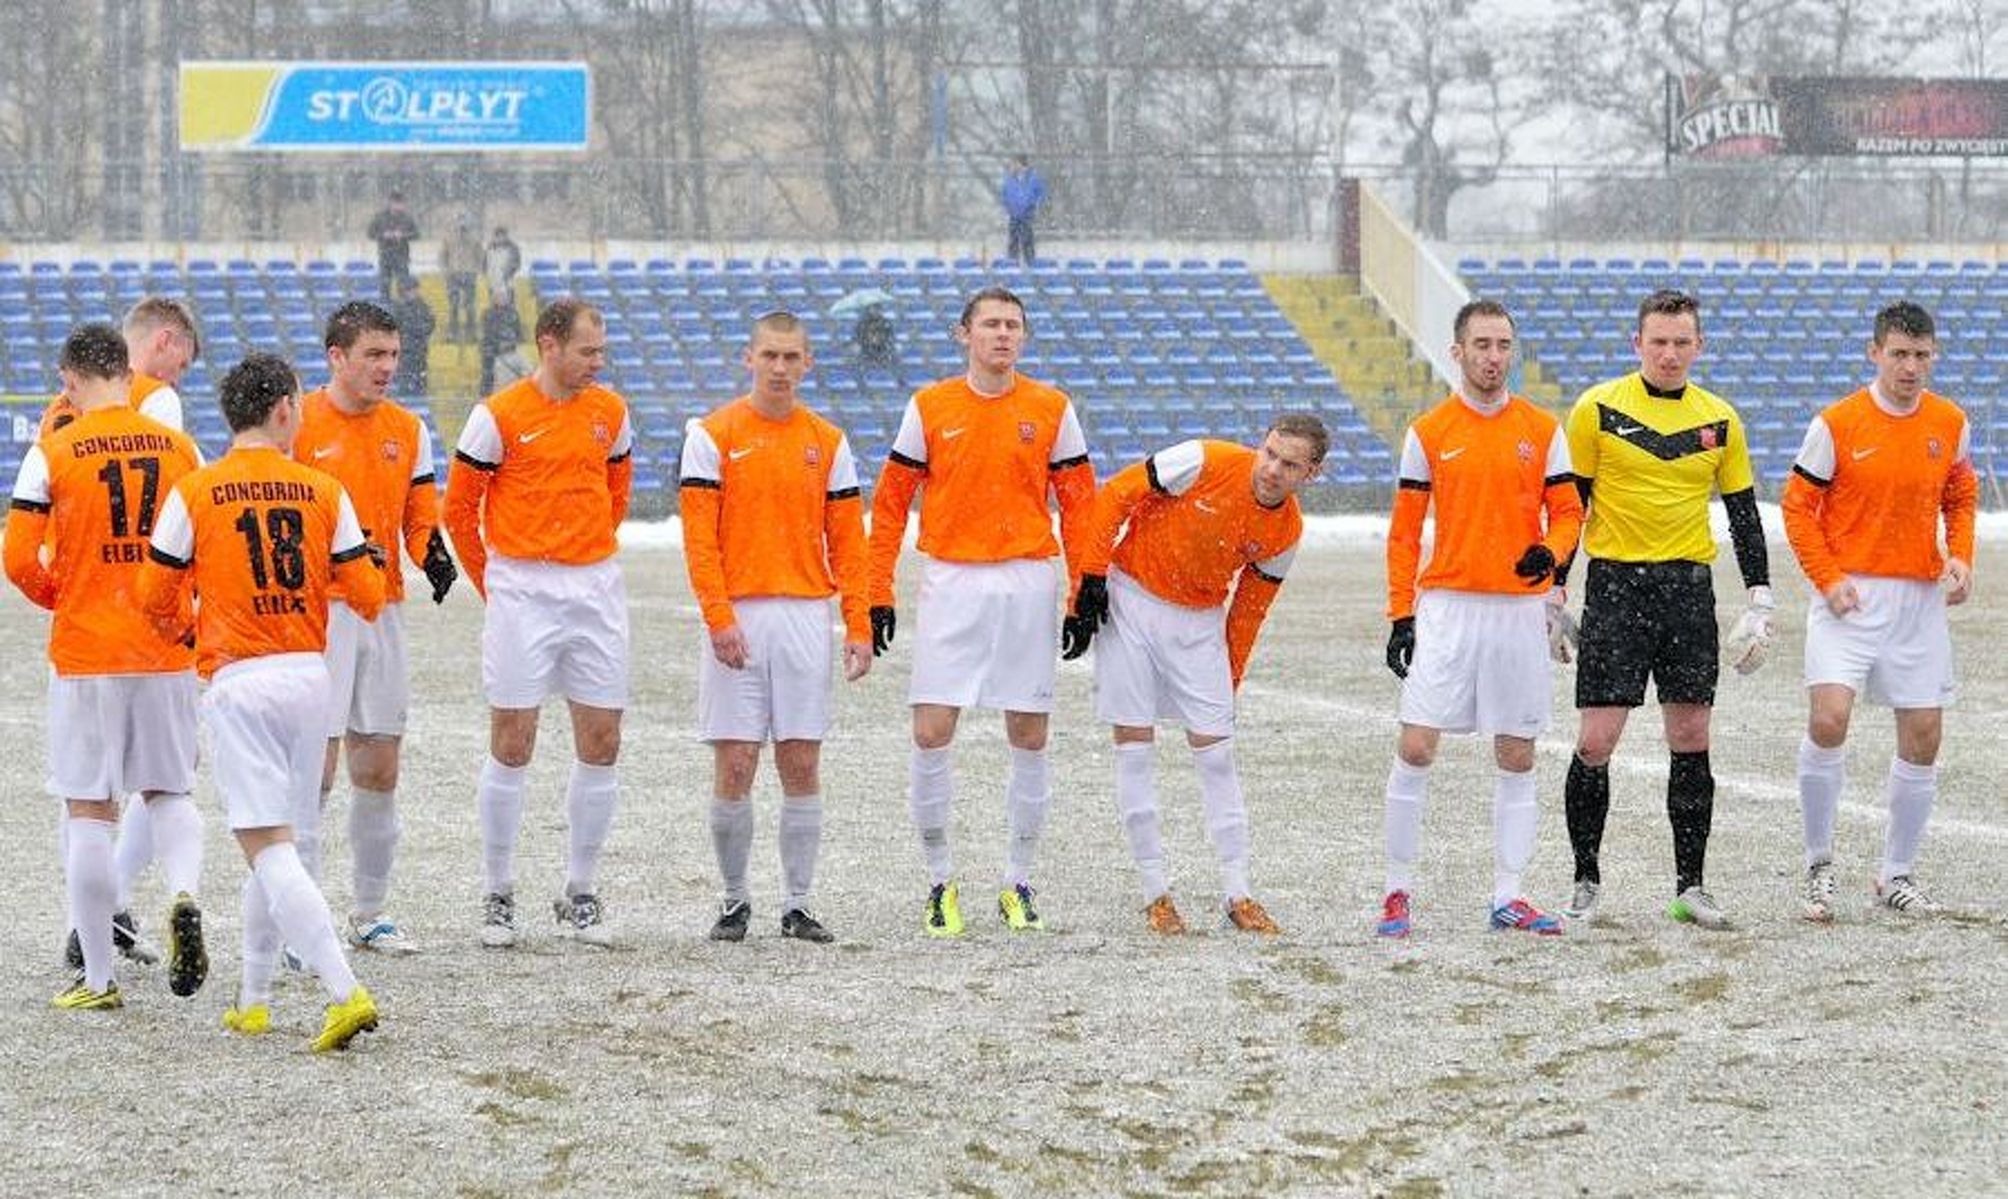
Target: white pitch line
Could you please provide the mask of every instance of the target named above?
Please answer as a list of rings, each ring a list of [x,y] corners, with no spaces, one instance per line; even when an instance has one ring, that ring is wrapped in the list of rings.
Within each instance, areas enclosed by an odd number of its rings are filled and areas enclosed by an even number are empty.
[[[1395,723],[1392,713],[1384,709],[1371,709],[1346,701],[1257,685],[1243,685],[1243,693],[1327,711],[1344,718]],[[1764,800],[1797,804],[1800,795],[1796,785],[1785,785],[1767,779],[1717,775],[1717,783]],[[1930,827],[1939,832],[1999,842],[2008,842],[2008,827],[1987,822],[1934,816]],[[1613,756],[1610,763],[1629,774],[1664,777],[1665,761],[1651,756],[1621,752]],[[1881,823],[1886,813],[1880,806],[1843,799],[1839,806],[1842,813],[1863,823]],[[1573,753],[1574,740],[1547,736],[1536,741],[1539,748],[1555,753]]]

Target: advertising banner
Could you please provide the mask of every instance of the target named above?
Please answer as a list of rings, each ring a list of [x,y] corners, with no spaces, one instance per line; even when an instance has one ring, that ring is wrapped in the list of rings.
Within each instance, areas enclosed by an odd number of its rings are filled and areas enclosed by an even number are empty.
[[[590,73],[585,63],[509,62],[474,63],[183,62],[179,72],[180,149],[191,152],[288,151],[542,151],[587,149],[590,129]]]
[[[1693,75],[1668,79],[1667,138],[1669,152],[1698,159],[1731,160],[1783,155],[1873,157],[1906,156],[2008,157],[2008,79],[1900,79],[1849,77],[1726,76]]]

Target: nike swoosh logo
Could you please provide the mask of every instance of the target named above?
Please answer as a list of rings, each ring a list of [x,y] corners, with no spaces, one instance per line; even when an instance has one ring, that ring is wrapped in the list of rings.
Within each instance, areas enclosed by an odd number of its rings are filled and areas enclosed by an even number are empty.
[[[960,436],[966,431],[966,427],[947,431],[942,434],[943,440],[949,440]]]
[[[1447,461],[1455,458],[1461,455],[1469,447],[1458,447],[1457,449],[1445,451],[1440,456],[1442,460]]]
[[[518,441],[521,444],[527,444],[542,436],[548,429],[540,429],[519,434]]]
[[[753,448],[745,448],[730,451],[728,456],[731,461],[737,461],[753,452]]]
[[[1874,447],[1867,449],[1857,449],[1851,452],[1853,460],[1858,461],[1872,455],[1878,451],[1880,447]]]
[[[1211,514],[1217,514],[1217,509],[1203,500],[1195,500],[1194,503],[1197,508],[1202,511]]]
[[[338,452],[338,447],[329,446],[314,450],[312,454],[313,460],[317,461],[333,455]]]
[[[1613,428],[1613,432],[1617,435],[1623,437],[1627,437],[1643,430],[1643,426],[1618,426]]]

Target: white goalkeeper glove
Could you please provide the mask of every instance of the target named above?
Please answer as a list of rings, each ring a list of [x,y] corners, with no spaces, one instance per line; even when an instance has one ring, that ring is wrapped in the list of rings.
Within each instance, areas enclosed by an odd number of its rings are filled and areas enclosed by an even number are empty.
[[[1758,585],[1750,589],[1748,606],[1734,626],[1724,646],[1724,656],[1738,674],[1748,675],[1760,668],[1766,660],[1769,645],[1773,637],[1772,616],[1776,606],[1769,586]]]
[[[1551,589],[1546,598],[1545,610],[1550,656],[1558,664],[1569,664],[1580,641],[1580,627],[1566,609],[1567,592],[1564,588],[1558,586]]]

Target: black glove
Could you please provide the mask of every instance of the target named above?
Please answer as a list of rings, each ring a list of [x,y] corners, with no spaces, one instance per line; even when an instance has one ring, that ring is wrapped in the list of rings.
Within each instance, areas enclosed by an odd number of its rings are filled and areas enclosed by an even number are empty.
[[[380,571],[386,569],[389,558],[387,552],[383,546],[373,541],[365,541],[364,548],[366,555],[377,567]]]
[[[1398,679],[1405,679],[1415,651],[1414,617],[1410,616],[1393,620],[1386,651],[1386,664]]]
[[[1528,547],[1514,567],[1515,574],[1527,582],[1529,586],[1544,586],[1551,583],[1556,562],[1553,552],[1543,544],[1537,543]]]
[[[1090,636],[1108,621],[1109,603],[1105,577],[1099,575],[1082,574],[1074,601],[1074,616],[1088,625],[1088,632]]]
[[[896,629],[896,610],[892,605],[872,606],[869,613],[872,628],[873,648],[874,656],[882,656],[893,641]]]
[[[432,597],[434,604],[442,604],[445,597],[460,574],[448,551],[443,537],[436,527],[429,537],[422,566],[423,571],[432,587]]]
[[[1084,655],[1089,648],[1096,631],[1096,624],[1086,616],[1070,615],[1063,619],[1061,659],[1074,660]]]

